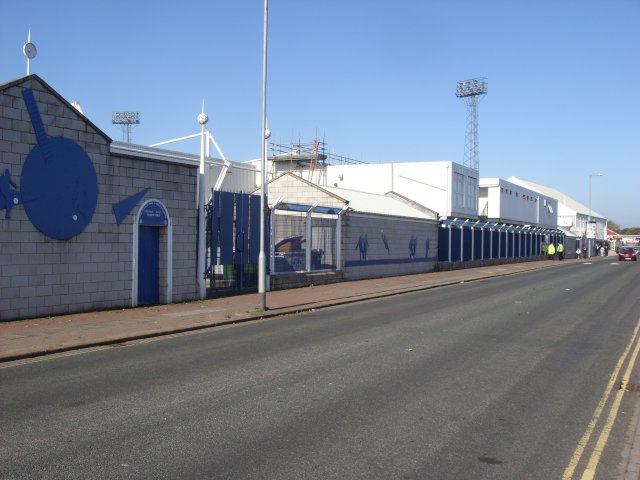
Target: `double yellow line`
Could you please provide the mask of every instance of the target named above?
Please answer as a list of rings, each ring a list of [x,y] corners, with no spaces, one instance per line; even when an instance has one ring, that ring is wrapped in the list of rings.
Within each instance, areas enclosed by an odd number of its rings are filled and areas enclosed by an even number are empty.
[[[628,344],[618,361],[597,407],[585,432],[580,440],[568,465],[563,474],[562,480],[571,480],[594,431],[596,426],[615,387],[617,379],[633,347],[633,351],[628,362],[622,378],[623,382],[628,381],[640,350],[640,320],[639,320]],[[625,389],[619,388],[616,393],[608,416],[594,447],[585,469],[581,477],[582,480],[590,480],[594,478],[599,461],[610,434],[621,404]]]

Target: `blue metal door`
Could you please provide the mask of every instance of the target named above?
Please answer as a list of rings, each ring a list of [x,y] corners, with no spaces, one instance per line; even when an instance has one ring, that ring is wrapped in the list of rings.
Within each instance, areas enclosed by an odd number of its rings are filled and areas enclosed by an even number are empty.
[[[159,303],[159,234],[160,228],[153,226],[139,226],[138,247],[138,305],[154,305]]]

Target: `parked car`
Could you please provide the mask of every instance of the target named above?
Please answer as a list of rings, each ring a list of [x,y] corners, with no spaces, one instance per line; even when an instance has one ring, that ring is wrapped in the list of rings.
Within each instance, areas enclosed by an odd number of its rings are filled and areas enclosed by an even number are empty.
[[[639,255],[638,250],[637,250],[632,247],[621,247],[618,252],[618,259],[621,260],[632,260],[637,261],[638,255]]]

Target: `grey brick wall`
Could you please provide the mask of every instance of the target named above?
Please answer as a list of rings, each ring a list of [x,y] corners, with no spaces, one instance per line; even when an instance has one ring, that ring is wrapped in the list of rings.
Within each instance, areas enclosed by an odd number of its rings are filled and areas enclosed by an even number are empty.
[[[32,76],[23,83],[0,90],[0,174],[8,169],[13,180],[20,186],[20,173],[25,159],[37,142],[22,96],[22,88],[29,87],[33,90],[47,134],[72,139],[86,151],[94,166],[98,181],[98,201],[92,220],[82,233],[68,240],[62,241],[49,238],[37,230],[26,215],[23,205],[13,206],[10,219],[5,219],[5,210],[0,210],[0,320],[7,320],[95,310],[129,307],[132,303],[133,231],[135,218],[141,204],[147,199],[154,198],[165,204],[173,223],[173,302],[197,298],[197,286],[195,277],[197,221],[195,203],[197,168],[180,164],[111,156],[107,138]],[[112,208],[113,204],[148,187],[149,191],[123,222],[117,226]],[[161,259],[160,293],[162,302],[167,280]],[[166,259],[166,231],[161,234],[161,258]]]
[[[269,185],[268,195],[270,203],[274,202],[281,197],[287,202],[312,205],[319,201],[320,206],[328,207],[343,208],[344,202],[320,190],[322,187],[307,186],[305,182],[294,176],[290,175],[284,175]]]
[[[437,236],[438,222],[428,220],[416,220],[364,214],[348,213],[343,216],[342,233],[342,247],[345,279],[349,280],[419,273],[432,271],[437,261]],[[360,241],[366,237],[367,243],[366,258],[361,257]],[[415,255],[411,256],[410,245],[413,238],[415,243]]]

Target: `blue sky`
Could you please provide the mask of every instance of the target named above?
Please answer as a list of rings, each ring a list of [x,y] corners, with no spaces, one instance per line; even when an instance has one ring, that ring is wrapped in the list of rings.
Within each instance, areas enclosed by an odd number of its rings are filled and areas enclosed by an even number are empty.
[[[480,177],[507,177],[514,175],[558,189],[587,206],[589,201],[589,175],[602,172],[606,176],[592,179],[592,209],[625,227],[640,226],[639,174],[640,114],[640,0],[396,0],[269,0],[268,118],[273,142],[312,141],[316,134],[325,140],[331,152],[371,163],[452,160],[463,164],[466,105],[454,96],[456,81],[486,76],[489,94],[479,103]],[[79,100],[87,117],[115,140],[122,140],[122,131],[111,124],[111,113],[118,110],[140,111],[142,124],[133,130],[133,142],[148,144],[199,132],[196,118],[204,98],[210,128],[228,159],[239,161],[260,157],[263,0],[156,1],[28,1],[0,0],[0,84],[27,74],[22,49],[29,27],[39,52],[30,68],[70,101]],[[197,153],[198,143],[184,142],[179,148]]]

